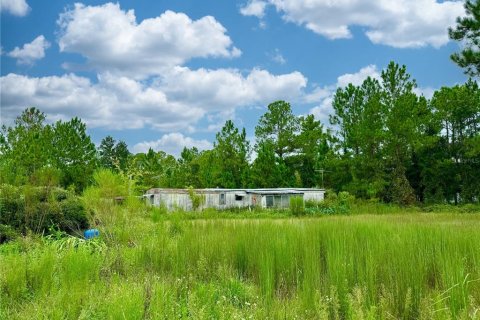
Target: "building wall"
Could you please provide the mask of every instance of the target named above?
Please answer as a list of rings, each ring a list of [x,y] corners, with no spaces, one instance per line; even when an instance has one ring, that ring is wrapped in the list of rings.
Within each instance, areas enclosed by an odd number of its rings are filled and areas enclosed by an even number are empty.
[[[205,198],[205,202],[202,208],[213,208],[222,209],[240,207],[249,207],[250,203],[249,195],[245,192],[241,191],[224,191],[226,192],[218,191],[208,192],[204,193]],[[221,204],[221,199],[224,201]],[[222,199],[222,194],[224,195]]]
[[[258,194],[249,194],[249,202],[250,202],[252,206],[259,206],[263,208],[264,206],[264,200],[262,196]]]
[[[273,207],[280,208],[289,208],[290,196],[303,196],[304,200],[309,200],[322,201],[324,198],[324,190],[294,189],[278,189],[264,190],[260,189],[254,190],[225,190],[206,189],[202,190],[196,190],[197,194],[204,196],[205,201],[200,209],[211,208],[224,209],[237,207],[237,208],[253,206],[259,206],[263,208],[267,208],[267,197],[274,196],[274,203]],[[153,194],[148,192],[145,196],[148,202],[155,206],[165,205],[168,210],[174,210],[177,208],[189,211],[193,210],[192,202],[188,193],[184,190],[164,189],[152,189]],[[278,195],[271,190],[279,190]],[[221,194],[225,195],[221,204]],[[294,191],[298,192],[296,194],[290,193]],[[262,192],[269,192],[269,194],[265,194]]]
[[[304,193],[304,201],[312,200],[317,201],[319,202],[324,200],[324,196],[325,192],[324,190],[302,190]]]
[[[201,209],[208,208],[213,208],[222,209],[238,207],[246,207],[250,206],[250,197],[246,192],[240,191],[232,191],[218,192],[208,192],[196,193],[204,196],[205,201],[201,208]],[[153,205],[158,206],[165,205],[168,210],[172,210],[179,208],[188,211],[193,210],[192,202],[188,193],[182,192],[162,192],[154,195],[154,200]],[[221,194],[224,194],[224,202],[220,204]]]
[[[289,208],[290,204],[290,198],[295,196],[300,197],[304,196],[301,194],[287,194],[283,193],[285,194],[276,194],[260,195],[261,199],[261,207],[264,208],[269,208],[267,205],[267,198],[269,197],[273,197],[273,205],[269,207],[272,208]]]
[[[192,210],[192,203],[188,194],[184,193],[161,193],[155,195],[156,199],[155,204],[157,206],[164,205],[169,210],[173,210],[179,208],[187,211]]]

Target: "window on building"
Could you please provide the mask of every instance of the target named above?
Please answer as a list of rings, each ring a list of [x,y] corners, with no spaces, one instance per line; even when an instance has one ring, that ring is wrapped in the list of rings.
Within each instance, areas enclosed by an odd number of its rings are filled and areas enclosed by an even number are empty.
[[[238,201],[243,201],[244,197],[243,195],[235,195],[235,200]]]
[[[149,198],[150,204],[152,204],[153,206],[154,202],[154,195],[151,195]]]
[[[274,197],[271,195],[267,195],[266,198],[266,207],[273,207],[274,203]]]
[[[226,203],[225,193],[220,193],[219,196],[219,204],[221,205],[225,205]]]

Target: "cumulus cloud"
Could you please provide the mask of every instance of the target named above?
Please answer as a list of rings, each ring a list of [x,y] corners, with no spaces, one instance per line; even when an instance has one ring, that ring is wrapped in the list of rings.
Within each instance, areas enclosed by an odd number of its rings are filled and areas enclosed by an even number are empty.
[[[332,86],[321,87],[317,86],[310,92],[304,95],[303,100],[306,103],[316,103],[322,100],[331,95],[332,87]]]
[[[192,58],[219,57],[233,58],[240,55],[241,51],[232,45],[232,41],[226,33],[226,29],[212,16],[206,16],[196,20],[190,19],[186,14],[167,11],[155,18],[146,19],[138,23],[133,10],[123,11],[118,4],[109,3],[99,6],[87,6],[77,3],[73,8],[62,14],[57,22],[60,27],[59,47],[62,52],[68,52],[79,53],[86,58],[90,67],[97,70],[139,78],[163,73],[166,67],[181,65]]]
[[[100,75],[98,83],[92,83],[89,79],[71,74],[36,78],[14,74],[10,74],[0,78],[2,109],[2,121],[9,123],[27,106],[37,106],[48,115],[50,119],[68,119],[74,116],[80,116],[91,128],[104,127],[114,129],[128,129],[141,128],[146,126],[162,130],[176,130],[186,128],[188,124],[196,121],[204,115],[205,111],[199,108],[194,107],[168,100],[167,96],[160,90],[125,77],[115,77],[108,74]]]
[[[23,16],[27,15],[30,10],[30,8],[28,4],[27,4],[25,0],[3,0],[1,1],[0,2],[0,12],[7,12],[13,15],[18,16]]]
[[[332,95],[330,95],[322,100],[319,105],[316,106],[311,109],[310,109],[309,113],[314,115],[316,119],[321,121],[324,124],[329,124],[329,116],[334,113],[333,112],[332,101],[333,103],[333,92]]]
[[[213,115],[212,121],[218,122],[219,116],[231,117],[237,108],[251,105],[264,104],[278,98],[291,100],[301,96],[308,80],[299,72],[281,75],[273,75],[264,70],[255,69],[245,76],[238,71],[225,69],[215,70],[202,69],[194,70],[184,67],[175,67],[161,77],[155,78],[150,81],[141,81],[108,73],[98,75],[98,82],[94,83],[87,78],[71,74],[38,78],[14,74],[9,74],[0,78],[3,122],[9,123],[27,106],[37,106],[47,113],[51,119],[60,119],[78,116],[87,122],[90,127],[101,127],[117,129],[128,129],[148,127],[164,131],[188,130],[203,117]]]
[[[302,96],[308,80],[299,72],[275,75],[265,70],[255,68],[249,71],[242,71],[235,69],[191,69],[182,65],[193,57],[236,57],[239,53],[226,33],[226,29],[212,17],[207,16],[194,21],[184,14],[168,11],[155,18],[137,22],[133,10],[123,11],[118,4],[107,3],[99,6],[76,5],[61,15],[58,21],[60,28],[58,39],[61,51],[77,53],[86,58],[87,64],[97,75],[97,80],[75,75],[33,77],[15,74],[9,74],[0,78],[2,109],[2,122],[9,123],[27,106],[37,106],[52,119],[67,119],[73,116],[80,116],[91,128],[100,127],[114,129],[151,128],[166,132],[191,132],[198,121],[205,118],[207,130],[212,130],[227,118],[234,118],[238,108],[267,104],[276,99],[294,100]],[[22,49],[14,50],[18,58],[26,46]]]
[[[379,80],[381,76],[380,72],[377,69],[377,65],[368,65],[368,66],[361,68],[358,72],[350,74],[349,73],[342,75],[337,78],[337,82],[336,84],[337,88],[344,87],[351,83],[355,86],[359,86],[369,77]]]
[[[281,75],[274,75],[265,70],[254,69],[245,76],[235,69],[221,69],[213,70],[205,69],[191,70],[185,67],[175,67],[155,82],[170,98],[176,101],[183,101],[189,105],[207,108],[211,111],[225,111],[236,107],[257,104],[263,104],[275,99],[293,99],[302,95],[302,91],[306,86],[307,80],[299,71]]]
[[[8,57],[9,56],[16,59],[18,64],[23,64],[32,65],[36,61],[41,59],[45,57],[45,50],[49,48],[50,44],[43,35],[40,35],[31,42],[24,44],[22,48],[16,47],[12,51],[8,53]]]
[[[257,0],[250,0],[250,1],[240,8],[240,13],[245,16],[254,16],[258,18],[262,18],[264,16],[267,3],[265,1]]]
[[[464,14],[463,2],[459,1],[413,0],[400,0],[396,1],[344,0],[335,1],[327,0],[268,0],[269,4],[275,7],[277,11],[282,12],[284,20],[304,26],[314,32],[330,39],[351,38],[352,34],[350,28],[354,26],[364,27],[366,36],[374,43],[400,48],[422,47],[429,45],[436,47],[444,46],[448,41],[447,27],[454,25],[456,17]],[[252,3],[259,2],[254,0],[246,4],[241,10],[253,13],[249,15],[263,16],[265,6],[255,10]]]
[[[195,147],[201,151],[203,150],[212,149],[213,147],[212,143],[205,139],[199,140],[194,139],[177,132],[166,134],[159,139],[154,141],[146,141],[138,143],[133,147],[133,153],[147,152],[150,148],[156,151],[160,151],[160,150],[177,157],[179,156],[184,147],[190,148]]]

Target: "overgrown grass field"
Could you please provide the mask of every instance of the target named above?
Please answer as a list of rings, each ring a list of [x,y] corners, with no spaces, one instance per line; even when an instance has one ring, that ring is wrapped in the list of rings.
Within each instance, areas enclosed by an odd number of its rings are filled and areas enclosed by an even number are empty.
[[[310,218],[275,217],[273,212],[264,216],[246,212],[242,219],[210,218],[213,214],[206,213],[198,219],[179,213],[169,215],[146,208],[133,200],[123,206],[105,205],[97,208],[96,220],[103,236],[93,241],[86,241],[71,237],[43,239],[31,236],[0,246],[0,319],[318,319],[480,319],[480,214],[412,213],[378,215],[364,214]]]

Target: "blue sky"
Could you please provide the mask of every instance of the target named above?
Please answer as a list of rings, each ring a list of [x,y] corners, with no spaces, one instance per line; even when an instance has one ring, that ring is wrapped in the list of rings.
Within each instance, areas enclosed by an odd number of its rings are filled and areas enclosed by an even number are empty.
[[[79,2],[18,0],[1,0],[1,121],[8,126],[26,106],[35,106],[46,113],[50,121],[78,116],[87,123],[92,138],[97,144],[106,134],[126,141],[132,151],[139,152],[151,147],[178,155],[183,146],[210,148],[217,132],[227,119],[233,119],[237,126],[246,127],[248,135],[253,139],[255,125],[269,103],[281,99],[289,101],[295,114],[302,115],[312,113],[327,125],[332,96],[336,88],[351,82],[358,84],[368,76],[377,77],[391,59],[405,65],[418,84],[418,93],[430,97],[434,89],[465,82],[465,75],[449,59],[449,55],[458,49],[458,44],[448,40],[447,30],[464,11],[462,1],[408,0],[389,1],[352,0],[330,1],[324,0],[170,1],[122,1],[113,3],[98,1]]]

